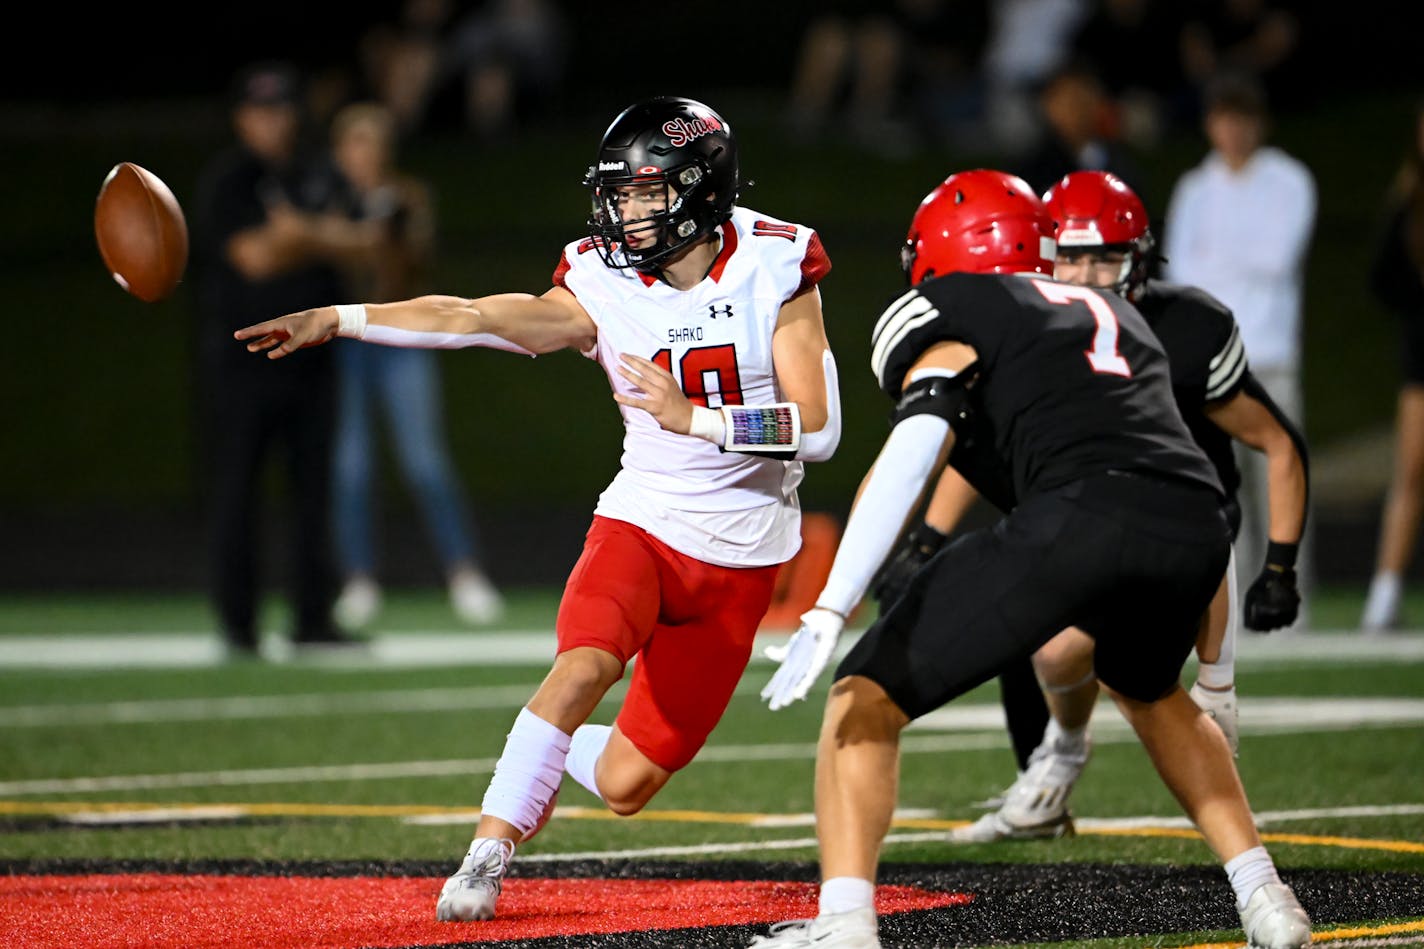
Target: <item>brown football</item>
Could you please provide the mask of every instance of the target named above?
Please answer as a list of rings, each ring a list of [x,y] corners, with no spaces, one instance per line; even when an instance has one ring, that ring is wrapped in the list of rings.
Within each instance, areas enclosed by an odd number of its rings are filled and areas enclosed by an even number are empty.
[[[131,162],[123,162],[113,168],[102,183],[95,205],[95,234],[104,263],[117,283],[130,294],[147,302],[156,302],[170,295],[183,276],[188,256],[188,231],[181,207],[167,185],[153,173]]]

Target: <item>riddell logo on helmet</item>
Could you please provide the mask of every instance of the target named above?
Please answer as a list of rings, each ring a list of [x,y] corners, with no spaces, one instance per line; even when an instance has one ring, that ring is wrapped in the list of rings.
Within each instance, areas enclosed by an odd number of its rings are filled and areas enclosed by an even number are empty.
[[[1087,226],[1067,227],[1058,236],[1057,243],[1064,246],[1099,245],[1104,242],[1095,222],[1088,222]]]
[[[719,120],[709,117],[701,117],[691,121],[681,118],[677,118],[664,123],[662,130],[674,147],[679,147],[705,135],[723,130],[723,125]]]
[[[626,163],[622,161],[600,161],[598,168],[599,172],[606,171],[617,171],[625,169]]]

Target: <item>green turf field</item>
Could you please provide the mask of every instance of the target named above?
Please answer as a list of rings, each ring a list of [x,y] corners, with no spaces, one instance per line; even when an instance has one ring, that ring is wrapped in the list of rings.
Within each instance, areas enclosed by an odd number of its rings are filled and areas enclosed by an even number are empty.
[[[514,591],[508,618],[497,631],[459,631],[436,592],[397,591],[382,618],[373,657],[322,661],[286,657],[274,634],[270,662],[220,662],[203,601],[195,596],[9,596],[0,603],[0,855],[10,870],[73,861],[363,861],[379,865],[415,861],[455,867],[508,725],[547,667],[556,595],[547,591]],[[1237,675],[1242,704],[1240,772],[1281,870],[1399,871],[1424,877],[1424,634],[1365,637],[1347,631],[1243,637]],[[1052,842],[951,847],[942,832],[983,813],[973,805],[1013,779],[1012,761],[990,685],[912,727],[904,743],[899,820],[883,857],[896,863],[1215,865],[1205,845],[1189,831],[1116,711],[1104,704],[1095,720],[1095,756],[1073,797],[1079,836]],[[772,666],[758,658],[705,751],[638,818],[613,819],[579,786],[565,781],[554,821],[519,853],[528,866],[582,858],[637,863],[663,860],[813,862],[812,777],[820,698],[773,714],[756,697]],[[1326,591],[1315,598],[1316,625],[1344,630],[1358,613],[1357,594]],[[1232,933],[1191,932],[1154,935],[1152,945],[1183,945]],[[616,690],[595,717],[610,722],[620,694]],[[1143,945],[1140,941],[1073,942],[1077,945]],[[280,629],[280,608],[272,606],[269,626]]]

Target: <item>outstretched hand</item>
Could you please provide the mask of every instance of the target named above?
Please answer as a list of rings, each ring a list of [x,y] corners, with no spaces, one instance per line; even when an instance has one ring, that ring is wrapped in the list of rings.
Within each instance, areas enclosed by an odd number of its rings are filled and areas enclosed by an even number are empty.
[[[801,615],[801,626],[783,647],[767,647],[765,653],[769,657],[781,664],[760,694],[773,712],[804,699],[831,659],[845,623],[845,618],[832,610],[816,607]]]
[[[637,355],[623,354],[619,357],[623,364],[617,367],[619,372],[634,388],[641,397],[614,392],[614,400],[623,405],[648,411],[665,431],[686,435],[691,431],[692,405],[671,373],[650,360]]]
[[[247,340],[247,351],[255,353],[266,351],[269,359],[279,359],[302,348],[324,344],[337,336],[338,320],[335,307],[322,307],[289,314],[236,330],[233,337],[240,341]]]

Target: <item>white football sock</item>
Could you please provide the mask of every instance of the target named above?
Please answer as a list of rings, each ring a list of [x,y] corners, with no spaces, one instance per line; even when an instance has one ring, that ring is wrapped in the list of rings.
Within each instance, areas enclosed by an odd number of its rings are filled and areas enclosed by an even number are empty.
[[[482,812],[508,822],[526,834],[536,826],[544,810],[559,788],[571,737],[524,707],[516,718],[483,799]]]
[[[1262,885],[1281,882],[1275,865],[1263,845],[1247,850],[1226,862],[1224,867],[1235,894],[1238,908],[1244,907],[1256,890]]]
[[[606,725],[586,725],[575,730],[564,766],[566,772],[579,784],[602,800],[602,796],[596,785],[596,765],[611,736],[611,727]]]
[[[849,912],[857,909],[874,908],[874,885],[871,881],[852,877],[837,877],[825,880],[821,885],[819,900],[819,915]]]
[[[1052,749],[1054,753],[1070,757],[1081,756],[1086,752],[1088,729],[1088,725],[1070,729],[1063,728],[1056,718],[1050,717],[1041,745]]]
[[[1196,682],[1204,688],[1214,691],[1225,691],[1234,687],[1234,674],[1236,647],[1241,619],[1236,573],[1236,556],[1233,548],[1228,564],[1227,575],[1228,591],[1226,625],[1217,660],[1213,662],[1200,661],[1200,656]]]

